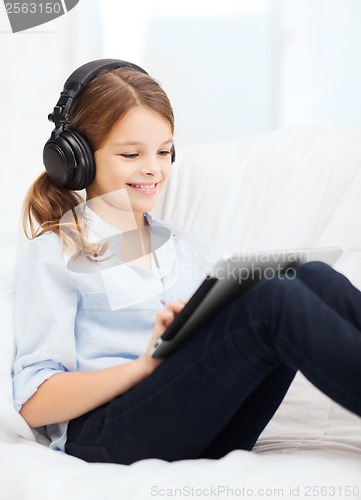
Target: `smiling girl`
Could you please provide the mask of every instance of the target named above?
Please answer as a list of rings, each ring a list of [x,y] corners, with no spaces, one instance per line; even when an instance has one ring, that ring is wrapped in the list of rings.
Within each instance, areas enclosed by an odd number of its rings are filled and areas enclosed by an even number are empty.
[[[297,370],[301,370],[318,388],[354,412],[361,414],[361,295],[346,278],[319,262],[299,266],[296,279],[274,279],[260,284],[222,309],[218,315],[164,361],[151,358],[151,348],[201,282],[202,270],[209,262],[189,261],[193,251],[185,233],[150,215],[170,174],[175,154],[173,142],[174,127],[173,114],[168,98],[157,82],[139,67],[123,61],[103,60],[90,63],[76,70],[67,81],[53,115],[55,129],[44,149],[45,172],[33,183],[25,202],[24,220],[30,225],[31,239],[18,267],[16,293],[16,332],[17,352],[13,370],[14,404],[31,428],[46,428],[52,447],[88,461],[113,462],[127,464],[146,458],[173,460],[204,457],[217,458],[234,449],[250,449],[282,400]],[[77,192],[85,188],[85,200]]]

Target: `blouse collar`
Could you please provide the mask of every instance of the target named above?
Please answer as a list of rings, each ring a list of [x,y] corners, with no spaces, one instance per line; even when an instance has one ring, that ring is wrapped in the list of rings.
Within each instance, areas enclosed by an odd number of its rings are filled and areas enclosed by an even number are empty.
[[[167,276],[174,268],[176,257],[176,246],[180,239],[179,232],[169,224],[145,212],[144,216],[148,227],[155,229],[151,233],[152,241],[156,249],[152,252],[157,271],[161,278]],[[84,206],[84,214],[89,232],[87,236],[89,242],[94,242],[110,238],[115,238],[121,243],[122,233],[119,229],[105,221],[97,214],[85,203]],[[164,240],[164,244],[159,245],[159,238],[157,234]],[[157,226],[161,228],[157,233]]]

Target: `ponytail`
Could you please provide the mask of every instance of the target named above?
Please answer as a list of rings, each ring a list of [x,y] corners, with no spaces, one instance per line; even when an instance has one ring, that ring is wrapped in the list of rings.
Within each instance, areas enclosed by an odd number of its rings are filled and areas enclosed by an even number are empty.
[[[48,231],[52,231],[59,235],[64,246],[72,249],[76,251],[78,256],[82,255],[96,257],[103,255],[108,247],[108,242],[98,243],[91,243],[87,241],[87,229],[83,212],[79,207],[84,207],[84,200],[81,195],[76,192],[65,189],[54,184],[50,179],[47,172],[43,172],[33,183],[27,193],[24,204],[23,221],[23,227],[25,234],[30,240],[40,236]],[[38,225],[36,230],[34,226],[34,220]]]
[[[60,235],[60,222],[65,214],[72,213],[77,226],[78,220],[75,210],[75,208],[85,201],[77,192],[68,190],[55,185],[50,179],[47,172],[43,172],[34,182],[28,191],[24,202],[23,221],[23,228],[26,235],[29,239],[33,239],[41,235],[47,231],[53,231]],[[38,224],[38,228],[35,229],[34,221]]]

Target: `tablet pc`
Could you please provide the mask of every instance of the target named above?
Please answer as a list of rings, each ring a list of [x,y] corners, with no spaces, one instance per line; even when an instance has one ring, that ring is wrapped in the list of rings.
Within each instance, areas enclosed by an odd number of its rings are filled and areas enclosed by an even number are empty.
[[[264,252],[232,253],[218,262],[186,304],[155,344],[151,352],[153,358],[164,358],[173,352],[176,348],[214,316],[225,305],[263,280],[271,279],[277,276],[286,275],[290,278],[295,276],[297,264],[313,261],[322,261],[332,266],[342,254],[342,249],[337,247],[322,248],[278,250]]]

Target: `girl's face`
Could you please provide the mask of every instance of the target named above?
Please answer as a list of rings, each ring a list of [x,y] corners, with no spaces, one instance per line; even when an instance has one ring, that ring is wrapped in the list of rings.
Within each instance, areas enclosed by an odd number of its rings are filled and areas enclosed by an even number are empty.
[[[160,114],[146,107],[139,106],[132,109],[117,123],[113,126],[105,143],[95,153],[96,172],[94,180],[87,189],[87,199],[92,199],[94,206],[102,207],[114,212],[121,210],[132,211],[138,224],[144,223],[143,213],[151,210],[156,204],[159,196],[169,176],[171,165],[171,150],[173,143],[173,136],[170,124]]]

